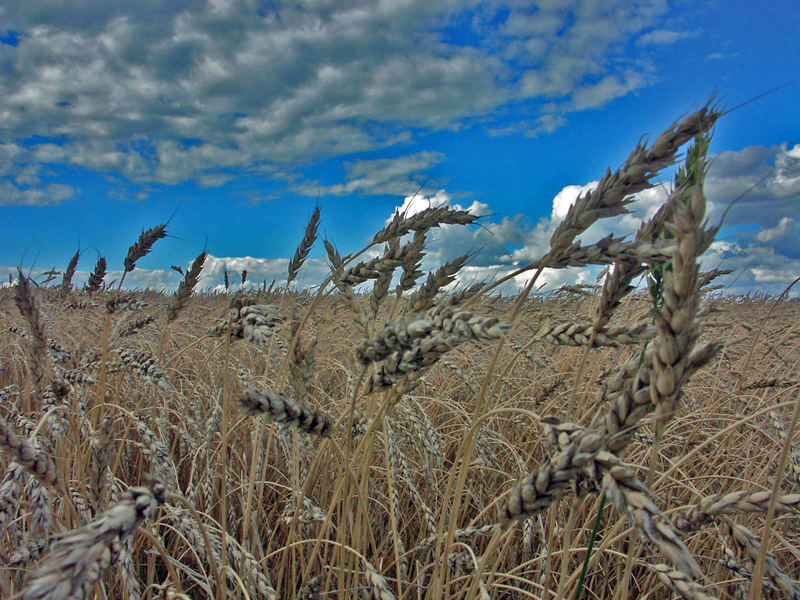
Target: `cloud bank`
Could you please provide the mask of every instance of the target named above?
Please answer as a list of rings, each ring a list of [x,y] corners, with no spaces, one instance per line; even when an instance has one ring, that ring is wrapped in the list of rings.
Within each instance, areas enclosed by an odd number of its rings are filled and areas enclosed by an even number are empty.
[[[712,156],[705,190],[709,201],[708,219],[712,223],[724,222],[717,240],[703,258],[703,269],[731,269],[735,272],[719,280],[729,293],[742,294],[756,289],[777,295],[800,274],[800,231],[796,217],[800,203],[800,144],[799,145],[755,146]],[[471,260],[459,276],[459,283],[495,279],[538,259],[548,250],[550,237],[578,196],[594,189],[597,181],[564,186],[554,195],[549,215],[534,222],[524,214],[495,218],[491,203],[456,199],[443,188],[433,194],[399,194],[396,209],[410,215],[432,206],[446,205],[481,216],[480,224],[469,227],[445,225],[428,233],[428,252],[422,266],[429,271],[469,251]],[[288,258],[222,257],[210,255],[200,281],[200,289],[222,289],[223,271],[228,269],[233,283],[237,283],[242,269],[248,269],[250,282],[276,281],[278,285],[285,283]],[[422,152],[409,161],[364,161],[352,163],[348,169],[350,190],[402,190],[403,186],[392,187],[395,180],[405,182],[414,170],[437,160],[437,154]],[[670,183],[663,182],[635,196],[628,214],[598,222],[580,236],[584,243],[591,243],[609,234],[630,235],[637,230],[642,221],[652,216],[669,195]],[[173,271],[137,268],[125,282],[132,287],[175,288],[180,280]],[[546,290],[562,284],[591,282],[600,269],[569,269],[545,272],[541,280]],[[321,283],[329,272],[323,259],[308,259],[296,284],[304,288]],[[526,274],[506,284],[502,291],[513,293],[527,282]],[[14,269],[0,267],[0,277],[6,278]],[[361,248],[343,248],[341,252],[353,252]],[[79,272],[77,280],[86,275]]]
[[[530,102],[539,120],[513,125],[532,136],[564,126],[568,112],[600,106],[648,83],[648,66],[621,59],[623,46],[643,34],[664,41],[664,33],[651,29],[667,11],[666,0],[536,3],[511,1],[433,0],[425,2],[259,2],[248,0],[112,3],[101,0],[85,0],[65,8],[45,0],[8,0],[0,10],[6,33],[0,46],[0,120],[4,125],[0,143],[1,204],[57,204],[78,192],[55,181],[51,167],[61,165],[124,178],[140,184],[173,184],[193,180],[204,186],[222,185],[232,174],[267,174],[274,165],[301,165],[319,159],[390,147],[416,139],[420,132],[471,127],[480,118],[488,128],[497,109]],[[396,193],[410,176],[402,170],[376,184],[357,161],[348,167],[348,180],[328,193]],[[397,165],[441,160],[436,154],[422,153],[405,158]],[[372,163],[371,173],[384,167]]]

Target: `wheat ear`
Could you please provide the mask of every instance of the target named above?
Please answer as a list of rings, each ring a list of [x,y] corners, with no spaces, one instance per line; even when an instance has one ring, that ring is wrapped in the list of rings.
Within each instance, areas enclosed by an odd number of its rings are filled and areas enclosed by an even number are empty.
[[[60,288],[60,294],[62,298],[66,297],[71,288],[71,284],[76,270],[80,254],[80,250],[78,250],[70,260],[62,278],[62,282]]]
[[[704,588],[686,576],[682,571],[676,570],[664,564],[650,565],[655,570],[660,580],[666,585],[687,600],[716,600],[714,596],[709,595]]]
[[[138,239],[129,249],[124,262],[124,268],[126,273],[134,270],[136,262],[148,254],[152,249],[155,242],[166,237],[166,224],[161,224],[150,229],[143,230]]]
[[[792,600],[800,600],[800,585],[785,572],[779,565],[773,552],[766,550],[765,555],[765,568],[766,572],[777,586]],[[748,528],[735,523],[726,517],[726,522],[729,535],[736,545],[743,549],[752,562],[756,562],[762,550],[759,538]]]
[[[270,420],[296,427],[301,431],[326,437],[332,433],[334,428],[334,422],[328,415],[321,411],[311,409],[291,399],[283,397],[267,389],[263,394],[252,390],[247,390],[239,401],[248,414],[255,416],[263,415]]]
[[[188,303],[192,293],[198,282],[207,256],[207,252],[201,252],[195,259],[180,284],[176,294],[170,303],[167,309],[167,321],[170,322],[174,320],[178,314]]]
[[[30,600],[77,600],[88,598],[96,582],[110,565],[117,561],[125,542],[136,530],[141,522],[154,516],[159,505],[164,502],[165,492],[163,485],[155,484],[152,488],[144,487],[131,488],[121,502],[84,527],[69,532],[53,544],[51,551],[44,559],[38,570],[33,574],[23,592],[23,598]]]
[[[724,494],[715,494],[704,498],[693,506],[679,513],[672,520],[680,530],[687,532],[693,531],[708,522],[721,515],[729,515],[759,512],[766,512],[771,498],[771,493],[767,491],[752,491],[745,490]],[[775,504],[776,514],[784,514],[800,511],[800,494],[788,494],[777,496]]]
[[[41,450],[35,448],[28,439],[18,436],[4,419],[0,416],[0,446],[12,455],[17,463],[44,485],[53,488],[61,487],[62,480],[54,462]]]
[[[86,289],[90,294],[99,290],[103,284],[103,280],[106,274],[107,264],[105,257],[100,257],[97,262],[94,270],[89,276]]]
[[[445,205],[443,206],[429,208],[410,216],[405,216],[398,211],[390,223],[375,235],[372,241],[372,245],[383,243],[393,238],[401,237],[411,231],[424,231],[441,226],[443,224],[459,224],[464,225],[474,223],[479,217],[463,210],[452,209]]]
[[[18,283],[14,301],[20,313],[29,325],[29,358],[28,362],[36,403],[42,392],[46,366],[44,360],[46,353],[46,337],[43,320],[28,280],[18,268]]]
[[[151,251],[155,242],[166,237],[166,224],[162,224],[147,230],[143,230],[138,239],[134,244],[129,247],[124,263],[124,270],[121,278],[118,284],[118,289],[121,289],[125,279],[128,273],[133,271],[137,262]]]
[[[317,205],[306,227],[305,233],[303,238],[288,266],[287,287],[294,280],[305,261],[316,240],[320,217],[320,209]]]

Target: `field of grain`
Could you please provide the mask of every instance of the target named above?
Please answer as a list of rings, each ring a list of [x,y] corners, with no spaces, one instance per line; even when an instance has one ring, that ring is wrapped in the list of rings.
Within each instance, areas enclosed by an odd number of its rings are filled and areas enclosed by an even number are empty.
[[[443,224],[467,226],[477,219],[465,211],[435,207],[412,216],[398,215],[367,246],[378,253],[343,256],[325,240],[332,276],[321,288],[302,292],[291,286],[316,240],[321,215],[315,211],[289,267],[287,285],[217,295],[194,290],[206,255],[199,255],[175,294],[124,291],[123,280],[106,286],[104,258],[83,290],[72,288],[72,262],[52,285],[38,285],[21,270],[13,286],[0,290],[0,470],[0,595],[4,598],[243,598],[505,599],[584,598],[800,598],[799,453],[795,446],[800,408],[800,302],[787,297],[733,297],[713,288],[717,272],[700,272],[699,259],[717,232],[705,219],[704,178],[709,131],[720,114],[708,107],[686,117],[647,146],[638,146],[621,170],[605,175],[597,190],[580,197],[553,235],[549,253],[518,273],[528,284],[515,298],[492,293],[499,281],[449,287],[470,256],[466,255],[425,276],[420,269],[427,231]],[[628,195],[641,190],[693,140],[667,203],[631,237],[581,245],[579,235],[599,219],[622,214]],[[543,297],[533,294],[541,270],[577,265],[609,265],[598,286],[569,287]],[[165,225],[143,231],[123,262],[126,275],[166,233]]]

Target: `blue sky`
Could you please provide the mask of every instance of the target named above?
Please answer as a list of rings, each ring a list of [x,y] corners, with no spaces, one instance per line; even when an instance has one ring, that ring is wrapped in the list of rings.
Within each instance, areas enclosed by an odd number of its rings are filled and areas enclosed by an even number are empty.
[[[252,279],[281,279],[316,202],[322,206],[321,232],[345,252],[358,250],[399,206],[417,210],[429,202],[459,205],[486,216],[480,229],[442,228],[432,240],[426,267],[479,248],[468,275],[486,278],[510,271],[514,262],[538,256],[568,203],[608,169],[618,167],[642,136],[653,138],[684,113],[699,108],[715,92],[721,104],[733,107],[777,86],[785,86],[723,117],[716,129],[707,189],[713,221],[734,197],[751,190],[732,211],[705,265],[731,268],[730,290],[779,292],[800,273],[797,206],[800,201],[800,127],[797,24],[800,20],[799,3],[623,1],[478,2],[473,0],[260,2],[254,0],[115,3],[85,0],[63,9],[56,2],[7,0],[0,7],[0,227],[0,277],[19,264],[36,269],[63,268],[79,246],[83,276],[101,252],[116,270],[141,230],[170,219],[169,234],[128,278],[132,286],[175,287],[178,278],[169,265],[186,265],[205,247],[211,255],[201,286],[219,285],[223,267],[249,270]],[[596,226],[586,237],[628,232],[663,199],[665,185],[636,198],[633,215]],[[322,248],[315,248],[300,285],[316,283],[325,271]],[[594,279],[586,269],[546,275],[550,285]]]

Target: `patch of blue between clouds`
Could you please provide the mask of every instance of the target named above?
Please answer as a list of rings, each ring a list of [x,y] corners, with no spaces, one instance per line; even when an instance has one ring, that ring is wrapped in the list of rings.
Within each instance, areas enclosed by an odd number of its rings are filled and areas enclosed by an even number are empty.
[[[20,33],[14,30],[8,30],[0,35],[0,44],[9,45],[15,47],[19,46],[20,40]]]

